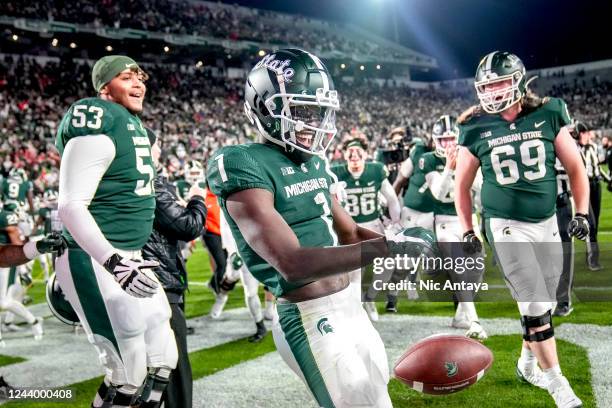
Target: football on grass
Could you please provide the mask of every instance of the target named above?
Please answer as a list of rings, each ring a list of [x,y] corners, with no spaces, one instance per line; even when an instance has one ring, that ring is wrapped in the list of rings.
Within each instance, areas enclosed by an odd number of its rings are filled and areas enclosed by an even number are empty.
[[[400,357],[394,368],[395,377],[414,389],[427,394],[440,395],[454,393],[462,390],[475,383],[482,378],[487,370],[491,367],[493,360],[492,352],[488,348],[477,341],[458,335],[436,335],[425,338],[413,345]]]

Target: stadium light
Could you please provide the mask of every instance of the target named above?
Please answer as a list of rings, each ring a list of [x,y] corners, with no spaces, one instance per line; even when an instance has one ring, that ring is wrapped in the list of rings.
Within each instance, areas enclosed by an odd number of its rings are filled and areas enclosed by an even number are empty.
[[[365,66],[364,65],[360,65],[360,70],[363,71],[365,70]]]
[[[15,41],[17,41],[19,39],[18,35],[14,34],[12,36],[12,40]]]
[[[346,68],[346,64],[345,63],[341,63],[340,67],[341,69],[345,69]]]
[[[58,42],[59,42],[57,38],[53,38],[53,39],[51,43],[51,44],[53,47],[57,47],[58,46]]]
[[[380,70],[381,69],[381,65],[379,64],[377,64],[376,67],[377,70]]]
[[[198,62],[197,60],[196,67],[202,67],[203,65],[203,61],[199,60]]]
[[[110,45],[108,45],[105,47],[106,51],[111,52],[113,51],[113,47]]]
[[[168,46],[164,46],[163,50],[165,50],[163,51],[167,53],[171,50],[170,49]]]
[[[262,49],[263,50],[259,50],[258,52],[258,56],[262,57],[266,55],[266,51]]]
[[[72,41],[69,45],[70,48],[75,49],[77,46],[77,44],[73,42]]]

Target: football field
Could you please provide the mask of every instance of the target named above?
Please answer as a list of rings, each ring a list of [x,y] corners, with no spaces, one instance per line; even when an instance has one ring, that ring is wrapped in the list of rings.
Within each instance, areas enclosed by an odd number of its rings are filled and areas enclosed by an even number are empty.
[[[315,407],[304,386],[284,364],[275,350],[271,334],[260,344],[249,344],[245,338],[255,330],[245,308],[241,287],[237,287],[231,295],[222,319],[214,321],[206,317],[215,298],[205,285],[211,273],[206,251],[199,245],[187,264],[191,285],[187,300],[187,316],[197,332],[188,337],[194,381],[194,407]],[[584,266],[584,244],[577,244],[576,271],[576,295],[573,314],[565,318],[554,318],[562,369],[586,407],[609,407],[612,400],[612,340],[612,303],[608,301],[584,301],[591,299],[610,299],[612,258],[612,195],[604,190],[600,234],[602,245],[602,264],[607,268],[602,272],[588,272]],[[7,347],[0,351],[0,372],[11,385],[69,387],[75,391],[76,397],[72,402],[8,402],[7,406],[32,407],[88,406],[100,382],[102,371],[95,354],[82,332],[75,334],[71,328],[60,323],[45,311],[43,278],[37,266],[35,286],[29,291],[39,312],[47,316],[45,324],[46,334],[42,342],[35,342],[25,333],[3,333]],[[466,390],[450,396],[427,396],[409,389],[397,380],[391,380],[389,390],[395,407],[555,407],[547,392],[520,383],[515,379],[514,369],[520,350],[520,326],[516,305],[512,302],[481,302],[476,306],[482,322],[491,337],[483,343],[492,350],[495,360],[491,369],[480,382]],[[385,342],[391,366],[409,345],[422,338],[435,333],[462,333],[449,327],[454,310],[450,302],[411,302],[404,296],[400,298],[399,314],[384,314],[384,304],[380,303],[381,320],[375,324]]]

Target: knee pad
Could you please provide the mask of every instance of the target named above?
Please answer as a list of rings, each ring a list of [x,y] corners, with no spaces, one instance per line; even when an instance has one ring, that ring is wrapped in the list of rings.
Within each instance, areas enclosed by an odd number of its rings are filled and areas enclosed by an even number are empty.
[[[548,310],[545,314],[538,316],[521,316],[521,324],[523,328],[523,339],[529,342],[542,342],[554,336],[554,329],[552,319],[551,310]],[[530,334],[530,328],[538,328],[546,325],[549,324],[549,328]]]

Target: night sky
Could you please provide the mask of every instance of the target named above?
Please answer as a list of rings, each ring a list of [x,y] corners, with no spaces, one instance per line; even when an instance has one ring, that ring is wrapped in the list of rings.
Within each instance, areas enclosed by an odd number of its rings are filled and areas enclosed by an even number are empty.
[[[437,58],[440,66],[440,78],[448,78],[472,76],[480,57],[493,50],[508,50],[518,55],[529,69],[533,69],[612,58],[612,15],[608,1],[572,0],[336,0],[284,0],[234,0],[230,2],[258,8],[294,13],[321,19],[348,22],[373,31],[390,39],[394,39],[393,15],[396,15],[399,43]]]

